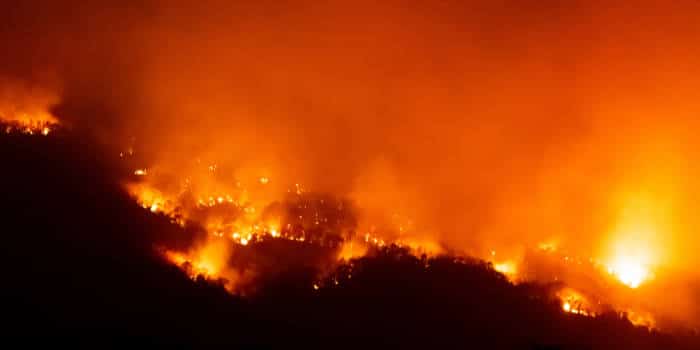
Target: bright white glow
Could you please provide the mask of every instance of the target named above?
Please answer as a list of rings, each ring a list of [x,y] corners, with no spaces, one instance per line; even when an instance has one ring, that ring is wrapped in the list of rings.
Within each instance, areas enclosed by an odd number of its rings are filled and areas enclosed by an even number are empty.
[[[624,284],[632,288],[636,288],[646,280],[649,274],[647,268],[641,263],[632,258],[626,257],[620,257],[611,264],[608,268],[609,272],[618,278]]]

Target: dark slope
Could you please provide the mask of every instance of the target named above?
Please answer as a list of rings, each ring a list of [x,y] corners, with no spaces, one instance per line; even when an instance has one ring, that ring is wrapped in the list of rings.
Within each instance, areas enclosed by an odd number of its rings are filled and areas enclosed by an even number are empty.
[[[93,339],[150,341],[179,344],[198,344],[204,339],[214,339],[230,320],[243,319],[238,301],[219,288],[205,283],[195,285],[175,267],[168,265],[154,255],[152,243],[157,239],[156,234],[173,228],[166,220],[152,217],[139,208],[114,185],[120,169],[107,167],[89,146],[65,141],[61,138],[42,138],[9,135],[0,137],[0,158],[3,162],[1,215],[3,224],[1,252],[4,279],[2,291],[3,315],[10,326],[2,330],[9,335],[53,338],[58,337],[66,341],[89,342]],[[257,325],[247,322],[240,330],[241,334],[253,334],[245,328],[258,329]],[[246,338],[236,337],[237,341],[245,342]]]
[[[352,271],[345,265],[323,283],[318,292],[311,287],[317,272],[294,265],[266,283],[254,297],[242,299],[227,294],[220,286],[204,281],[191,281],[180,270],[165,263],[154,254],[153,242],[186,246],[193,235],[139,208],[116,185],[122,171],[99,158],[104,153],[61,135],[46,138],[3,134],[0,138],[2,173],[0,216],[3,225],[0,258],[3,268],[2,304],[5,340],[32,343],[102,345],[156,345],[199,348],[209,345],[249,346],[270,348],[343,347],[429,348],[448,347],[607,349],[700,349],[698,338],[663,335],[636,328],[613,314],[593,319],[562,314],[558,305],[547,300],[547,288],[527,285],[514,287],[487,265],[477,261],[455,262],[452,258],[420,259],[394,247],[353,262]]]

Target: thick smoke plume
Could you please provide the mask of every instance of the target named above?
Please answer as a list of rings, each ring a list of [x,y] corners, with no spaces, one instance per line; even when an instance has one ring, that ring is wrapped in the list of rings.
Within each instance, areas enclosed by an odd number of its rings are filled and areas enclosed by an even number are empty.
[[[213,165],[250,184],[260,177],[270,178],[265,200],[279,198],[297,183],[316,192],[351,198],[360,210],[359,226],[408,225],[414,234],[438,241],[451,248],[480,256],[492,250],[512,256],[546,241],[585,259],[613,260],[617,255],[633,256],[679,292],[678,304],[661,306],[688,320],[698,315],[697,237],[694,199],[698,194],[698,98],[699,87],[698,4],[567,3],[473,2],[409,3],[270,1],[233,3],[228,1],[126,1],[92,5],[81,2],[23,1],[7,5],[0,20],[0,39],[7,53],[0,58],[2,78],[34,85],[49,81],[46,88],[59,90],[63,101],[53,111],[65,123],[113,149],[115,154],[129,150],[144,166],[159,171],[170,185],[186,177],[196,177],[195,164]],[[235,183],[225,180],[211,186],[235,188]]]

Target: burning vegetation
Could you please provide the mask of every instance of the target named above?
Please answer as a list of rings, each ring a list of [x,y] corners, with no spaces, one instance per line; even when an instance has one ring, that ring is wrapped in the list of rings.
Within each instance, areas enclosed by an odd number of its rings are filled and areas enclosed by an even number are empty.
[[[56,117],[52,115],[50,109],[56,105],[59,101],[58,97],[54,94],[41,88],[31,88],[21,83],[0,79],[0,126],[6,134],[13,133],[21,133],[31,135],[41,135],[46,136],[54,130],[58,126],[58,121]]]
[[[220,166],[197,162],[201,167],[199,174],[171,180],[156,167],[135,169],[125,188],[141,207],[155,214],[164,216],[182,228],[197,227],[205,232],[206,237],[183,252],[162,246],[163,257],[180,267],[194,280],[201,277],[221,281],[231,293],[247,294],[255,289],[256,276],[267,273],[264,269],[256,270],[256,263],[241,263],[241,256],[253,257],[258,247],[272,241],[290,242],[286,249],[297,249],[301,246],[312,246],[324,250],[328,258],[313,268],[320,272],[315,282],[308,287],[314,290],[337,286],[352,278],[352,266],[357,259],[375,254],[383,249],[405,249],[416,257],[454,256],[470,255],[467,251],[446,248],[438,242],[425,239],[405,225],[381,230],[371,223],[366,227],[360,227],[361,208],[349,200],[307,191],[300,183],[287,184],[285,191],[271,195],[270,187],[277,181],[268,176],[251,177],[248,183],[235,178],[222,176]],[[636,247],[622,234],[615,241],[614,254],[604,259],[565,253],[555,240],[541,242],[535,247],[528,248],[526,253],[506,254],[493,250],[475,256],[491,263],[491,268],[501,273],[512,283],[554,283],[563,286],[551,296],[560,302],[562,312],[593,318],[605,312],[620,312],[634,324],[650,328],[658,327],[652,312],[638,297],[625,300],[639,288],[653,283],[649,256],[629,255]],[[128,166],[130,161],[121,156]]]
[[[609,6],[582,2],[565,6],[452,2],[404,6],[362,1],[358,4],[202,3],[146,1],[136,6],[37,4],[30,0],[9,7],[0,22],[0,40],[24,55],[0,56],[0,125],[5,137],[49,143],[64,136],[81,141],[80,150],[96,149],[111,167],[103,182],[114,183],[140,207],[138,214],[160,225],[149,243],[159,258],[179,268],[192,281],[224,285],[229,297],[257,297],[293,269],[300,277],[292,282],[317,299],[352,291],[360,265],[365,274],[373,259],[404,264],[411,277],[432,273],[433,268],[475,271],[500,288],[540,289],[560,317],[584,323],[616,314],[645,329],[700,328],[700,282],[695,198],[700,195],[697,140],[699,87],[698,6]],[[46,73],[61,84],[44,83]]]
[[[228,274],[218,272],[225,268],[229,269],[234,250],[262,244],[267,241],[285,241],[298,245],[312,245],[326,250],[331,258],[328,266],[315,266],[324,271],[390,245],[399,248],[405,248],[417,255],[425,254],[434,255],[445,251],[440,245],[431,241],[414,237],[402,225],[382,236],[375,226],[362,228],[359,224],[357,209],[353,201],[307,191],[304,186],[298,183],[290,184],[280,197],[265,201],[257,198],[271,198],[267,187],[273,181],[269,177],[261,176],[247,184],[235,178],[223,180],[215,164],[202,167],[203,176],[187,177],[177,182],[180,186],[164,186],[159,171],[142,168],[133,171],[134,179],[125,184],[125,188],[140,206],[154,214],[166,216],[172,222],[184,228],[196,227],[204,231],[207,236],[201,244],[187,252],[178,252],[166,249],[164,255],[168,260],[181,267],[194,279],[199,275],[210,278],[217,279]],[[227,287],[234,291],[237,278],[225,278]],[[222,252],[218,247],[227,246],[228,253],[210,255],[211,250]]]
[[[256,300],[276,289],[276,278],[290,278],[284,270],[290,266],[309,267],[311,273],[302,273],[289,282],[306,290],[310,297],[321,304],[332,298],[345,298],[360,288],[367,288],[380,283],[373,271],[392,265],[402,273],[409,271],[414,282],[432,285],[445,276],[460,276],[466,278],[475,273],[504,289],[513,288],[512,295],[499,297],[520,300],[539,300],[539,307],[544,308],[552,302],[562,314],[576,322],[578,318],[608,320],[603,322],[627,322],[651,330],[662,329],[657,317],[666,315],[633,296],[637,292],[654,286],[655,278],[650,271],[640,275],[636,267],[649,268],[650,259],[635,259],[635,255],[618,255],[619,259],[603,260],[582,257],[567,251],[557,240],[544,241],[518,254],[510,254],[494,248],[484,254],[475,256],[423,239],[405,224],[383,230],[373,225],[363,230],[360,218],[362,209],[350,200],[315,193],[298,183],[290,184],[278,199],[265,192],[276,178],[268,175],[247,183],[234,178],[222,180],[219,166],[205,165],[202,170],[205,175],[193,175],[174,182],[158,170],[158,166],[133,168],[131,156],[138,153],[133,150],[120,154],[119,161],[129,170],[124,172],[128,178],[123,187],[145,212],[168,221],[173,234],[200,232],[204,234],[184,246],[155,240],[156,250],[164,260],[176,266],[195,282],[218,284],[234,295]],[[621,247],[629,247],[630,242],[620,237]],[[441,293],[452,294],[447,286],[440,286]]]

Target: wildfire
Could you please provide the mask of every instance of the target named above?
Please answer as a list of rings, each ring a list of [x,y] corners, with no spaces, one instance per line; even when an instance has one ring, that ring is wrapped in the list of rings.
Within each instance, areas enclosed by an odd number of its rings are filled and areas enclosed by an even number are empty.
[[[667,218],[668,214],[663,205],[658,203],[649,195],[629,195],[625,197],[618,221],[611,236],[608,252],[608,256],[606,265],[608,273],[630,288],[634,289],[647,282],[653,277],[651,270],[660,260],[664,247],[663,243],[659,238],[663,235],[659,233],[666,231],[669,227]]]
[[[624,284],[632,288],[637,288],[649,277],[649,271],[637,258],[626,256],[620,256],[608,267],[608,272],[616,277]]]
[[[165,251],[165,258],[169,261],[178,266],[185,268],[190,274],[191,279],[201,275],[206,277],[213,276],[216,272],[212,264],[205,261],[197,261],[189,257],[182,253],[173,251]]]
[[[200,183],[187,176],[178,190],[165,189],[155,185],[159,172],[137,167],[132,173],[138,178],[137,182],[127,184],[126,188],[144,209],[167,216],[184,227],[190,222],[204,228],[210,236],[207,243],[186,253],[169,251],[165,256],[170,261],[180,267],[191,277],[203,276],[210,279],[224,278],[231,292],[241,275],[227,267],[228,257],[232,249],[254,246],[266,240],[285,240],[299,243],[324,245],[337,250],[336,259],[340,263],[364,256],[373,250],[391,245],[406,248],[415,255],[436,255],[445,253],[444,247],[432,240],[412,238],[404,221],[397,223],[396,236],[382,236],[382,231],[371,225],[367,228],[356,228],[351,232],[343,233],[343,227],[327,226],[341,218],[340,203],[327,203],[328,199],[316,199],[298,183],[294,183],[286,192],[287,199],[266,196],[266,201],[253,201],[257,192],[271,189],[269,177],[253,176],[248,189],[243,181],[236,179],[229,181],[236,186],[217,186],[215,181]],[[569,252],[558,239],[549,239],[533,246],[533,250],[546,257],[562,271],[587,269],[599,279],[610,275],[633,290],[651,279],[649,251],[626,226],[626,231],[615,236],[609,259],[595,259],[591,256],[581,257]],[[493,248],[481,257],[492,264],[493,269],[503,274],[512,284],[531,281],[528,272],[529,267],[521,254],[497,253]],[[569,287],[556,294],[563,312],[592,317],[601,313],[600,300],[593,304],[590,297]],[[619,306],[634,324],[649,326],[654,325],[652,316],[643,310]],[[224,169],[214,163],[202,170],[211,178],[221,177]],[[579,281],[559,278],[555,271],[552,280],[578,286]],[[284,203],[284,210],[271,216],[269,206]],[[313,286],[316,291],[326,284],[319,283]]]
[[[151,187],[140,184],[129,184],[126,189],[132,194],[139,194],[136,198],[138,203],[144,208],[148,209],[153,212],[157,212],[166,211],[166,214],[173,214],[168,210],[170,206],[166,206],[166,203],[169,202],[161,192]]]
[[[543,241],[545,242],[540,242],[538,245],[538,249],[539,249],[546,252],[552,252],[556,251],[558,247],[558,243],[555,241]]]
[[[144,208],[155,213],[161,213],[176,219],[179,224],[185,225],[187,219],[202,220],[192,213],[201,210],[223,210],[225,216],[228,211],[244,213],[230,222],[224,224],[220,221],[206,219],[202,223],[210,235],[209,241],[203,246],[186,253],[168,251],[165,255],[168,260],[180,267],[192,278],[200,276],[210,279],[224,278],[226,288],[234,292],[241,275],[227,267],[227,259],[234,246],[246,247],[270,239],[279,239],[312,244],[317,238],[310,236],[307,232],[287,223],[263,218],[262,210],[255,210],[235,199],[233,194],[225,193],[208,196],[199,196],[194,205],[186,209],[179,197],[169,197],[146,183],[128,185],[130,191]],[[380,237],[373,228],[363,233],[341,240],[338,246],[337,260],[347,262],[365,255],[373,248],[380,248],[389,245],[409,248],[414,254],[436,255],[444,252],[441,246],[432,241],[401,238],[390,240]],[[626,285],[634,289],[649,279],[650,273],[643,260],[638,256],[620,254],[608,264],[601,264],[596,260],[589,258],[587,263],[596,271],[606,271]],[[562,312],[595,318],[601,311],[600,302],[593,303],[582,293],[570,288],[564,288],[557,293]],[[490,250],[485,259],[492,263],[493,269],[503,274],[514,284],[527,280],[520,270],[522,261],[512,257],[497,255],[495,250]],[[546,242],[536,246],[537,250],[549,256],[558,256],[561,265],[579,269],[584,260],[572,255],[559,252],[557,243]],[[653,318],[648,312],[625,307],[622,312],[633,324],[652,328],[656,325]],[[138,169],[133,173],[138,176],[146,175],[146,169]],[[314,290],[319,290],[322,285],[317,283],[312,286]],[[317,213],[315,220],[324,221]]]
[[[57,118],[50,112],[51,107],[55,105],[59,102],[59,98],[54,92],[30,87],[18,82],[12,82],[4,80],[0,80],[0,124],[3,125],[5,133],[21,133],[31,135],[40,135],[47,136],[58,126],[59,122]]]
[[[267,240],[284,240],[297,243],[314,244],[336,250],[337,263],[341,264],[366,255],[374,249],[378,249],[391,245],[408,249],[415,255],[436,255],[443,252],[442,246],[431,240],[414,238],[407,234],[406,225],[398,226],[399,237],[391,239],[379,235],[375,227],[364,230],[342,225],[345,204],[323,197],[317,198],[305,191],[301,184],[295,183],[287,190],[284,210],[271,216],[268,207],[277,205],[279,199],[273,197],[268,203],[252,201],[255,191],[270,189],[252,186],[249,190],[241,180],[234,180],[235,187],[215,186],[207,182],[203,185],[187,177],[178,191],[155,186],[159,172],[137,167],[132,173],[139,178],[135,182],[127,183],[125,187],[131,195],[145,210],[170,217],[172,221],[182,226],[193,224],[204,228],[208,234],[207,244],[190,249],[187,253],[168,251],[164,254],[167,260],[178,266],[192,279],[200,276],[211,279],[225,278],[227,289],[234,291],[241,279],[239,271],[233,271],[227,264],[230,254],[236,249],[254,246]],[[215,165],[208,165],[205,170],[209,177],[221,176],[222,169]],[[255,182],[262,185],[270,185],[269,177],[256,177]],[[316,284],[315,289],[319,289],[322,285]],[[211,181],[206,178],[200,181]]]
[[[268,202],[255,202],[250,199],[254,191],[245,187],[241,180],[234,180],[234,192],[228,192],[225,186],[214,186],[207,182],[217,183],[208,179],[222,175],[213,173],[220,171],[220,167],[214,164],[206,166],[207,177],[203,180],[206,186],[186,178],[179,191],[165,191],[153,185],[153,176],[144,177],[152,172],[144,168],[138,168],[133,171],[134,175],[140,177],[139,181],[126,184],[126,189],[144,209],[171,217],[174,221],[183,226],[189,221],[204,227],[212,237],[227,238],[234,244],[244,246],[270,239],[280,239],[298,242],[314,243],[318,241],[325,241],[332,246],[339,247],[338,259],[345,260],[366,254],[371,247],[379,248],[392,244],[410,249],[418,254],[437,254],[442,252],[442,247],[434,242],[427,240],[418,240],[405,235],[399,239],[387,239],[376,234],[373,227],[363,233],[344,237],[341,231],[348,228],[330,226],[332,222],[339,222],[344,214],[343,203],[329,203],[327,199],[315,199],[304,190],[301,184],[295,183],[286,191],[286,196],[292,196],[287,208],[288,214],[278,213],[271,217],[266,214],[266,208],[276,203],[275,197]],[[264,176],[256,178],[256,182],[265,185],[270,183],[269,177]],[[310,233],[319,229],[326,232],[321,235]],[[215,191],[202,194],[200,187]],[[279,215],[286,215],[285,223],[281,224]],[[399,226],[399,232],[405,233],[404,226]]]
[[[649,328],[649,329],[656,328],[656,321],[654,317],[650,313],[646,312],[642,312],[634,310],[629,309],[625,310],[624,314],[629,321],[634,325]]]
[[[360,242],[349,241],[351,242],[345,242],[342,246],[338,254],[338,259],[348,261],[354,258],[363,256],[367,253],[368,249],[367,245],[363,244]]]
[[[511,261],[506,261],[502,262],[493,264],[493,268],[497,271],[505,275],[511,279],[512,279],[516,276],[517,272],[517,266],[515,262]]]
[[[564,312],[580,315],[593,317],[598,313],[593,310],[597,309],[594,305],[590,303],[588,299],[580,293],[570,288],[564,288],[556,294],[561,303],[561,307]]]
[[[48,120],[38,119],[33,119],[30,117],[26,117],[29,119],[3,119],[1,114],[0,117],[0,121],[4,126],[4,130],[6,134],[15,133],[20,133],[28,135],[38,135],[47,136],[59,125],[55,119]]]
[[[240,281],[241,275],[227,266],[228,260],[231,253],[231,247],[218,241],[210,240],[201,246],[191,249],[189,253],[178,252],[170,250],[166,250],[162,253],[166,259],[186,272],[190,278],[195,279],[200,276],[209,279],[218,280],[222,281],[225,287],[231,292],[235,291],[236,284]]]

